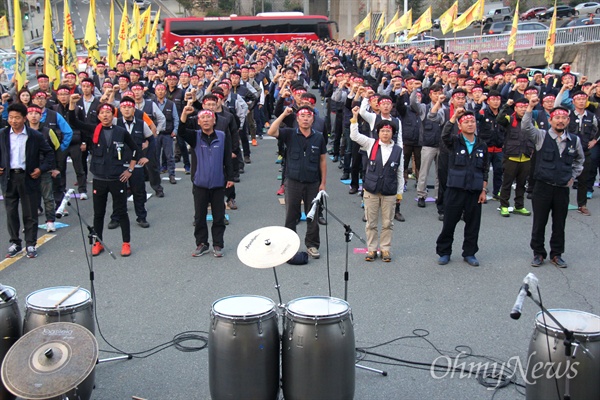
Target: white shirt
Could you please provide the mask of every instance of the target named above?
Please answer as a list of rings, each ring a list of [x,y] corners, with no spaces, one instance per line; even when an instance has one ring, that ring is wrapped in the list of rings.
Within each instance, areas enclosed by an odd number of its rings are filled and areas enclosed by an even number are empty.
[[[26,144],[28,136],[27,131],[24,126],[22,132],[18,134],[14,132],[12,128],[10,128],[10,169],[26,169]]]

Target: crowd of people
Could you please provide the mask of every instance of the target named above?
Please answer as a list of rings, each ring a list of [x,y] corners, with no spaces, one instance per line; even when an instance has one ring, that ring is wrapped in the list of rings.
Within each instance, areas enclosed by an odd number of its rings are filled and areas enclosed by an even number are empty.
[[[393,221],[407,221],[400,208],[405,191],[415,190],[419,209],[435,198],[435,210],[443,225],[435,247],[441,266],[450,262],[455,227],[462,218],[466,224],[462,257],[471,267],[480,265],[476,257],[482,204],[497,199],[501,217],[532,216],[532,266],[540,266],[548,256],[554,265],[564,267],[564,230],[571,186],[577,191],[577,212],[590,217],[587,201],[592,198],[600,163],[598,119],[600,115],[600,80],[594,83],[572,73],[566,64],[559,75],[521,66],[514,60],[480,58],[479,52],[445,53],[441,47],[423,50],[349,41],[227,42],[220,44],[186,40],[182,46],[116,62],[114,68],[102,61],[79,72],[65,72],[59,84],[39,73],[36,90],[2,88],[2,115],[0,135],[0,180],[5,201],[10,242],[7,258],[23,251],[17,207],[21,202],[27,257],[36,258],[37,216],[44,216],[48,233],[56,230],[54,218],[66,192],[67,158],[71,159],[80,200],[87,200],[90,172],[93,192],[94,229],[99,240],[92,247],[94,257],[103,251],[102,236],[109,192],[114,205],[107,228],[122,228],[122,257],[131,255],[131,233],[126,201],[129,192],[133,197],[137,225],[150,228],[146,207],[147,181],[157,197],[164,197],[161,174],[166,174],[170,184],[177,184],[176,165],[180,163],[193,182],[195,257],[209,253],[208,206],[212,213],[212,252],[215,257],[223,256],[226,209],[237,209],[235,185],[264,133],[277,138],[282,181],[276,195],[285,196],[286,208],[285,227],[295,230],[300,218],[302,201],[307,215],[313,198],[325,188],[328,162],[339,168],[342,181],[349,181],[349,195],[362,195],[368,248],[365,261],[391,261]],[[305,243],[309,257],[319,258],[319,224],[326,224],[321,212],[307,223]],[[549,255],[545,246],[545,227],[551,214],[553,221]],[[525,199],[531,199],[532,211],[526,208]]]

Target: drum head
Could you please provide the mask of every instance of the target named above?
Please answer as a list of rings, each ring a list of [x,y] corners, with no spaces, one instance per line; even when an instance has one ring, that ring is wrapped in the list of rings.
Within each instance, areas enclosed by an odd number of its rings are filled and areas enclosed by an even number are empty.
[[[77,288],[70,286],[61,286],[42,289],[34,292],[27,296],[26,301],[26,306],[36,309],[49,310],[56,309],[56,304]],[[89,301],[91,297],[90,292],[85,289],[80,288],[68,298],[60,304],[59,309],[72,308],[84,304]]]
[[[552,309],[548,311],[567,329],[581,335],[600,337],[600,317],[596,315],[582,311],[563,309]],[[536,325],[543,330],[546,328],[556,332],[564,336],[564,334],[554,321],[546,315],[544,316],[542,312],[538,312],[536,315]]]
[[[246,319],[259,317],[267,314],[275,309],[275,303],[270,299],[262,296],[246,295],[240,295],[236,296],[231,296],[220,299],[213,303],[212,308],[214,314],[222,317],[236,319]]]
[[[295,316],[307,318],[313,318],[322,319],[339,317],[349,312],[350,308],[349,304],[345,301],[337,298],[314,296],[296,299],[289,302],[286,309],[290,313]]]

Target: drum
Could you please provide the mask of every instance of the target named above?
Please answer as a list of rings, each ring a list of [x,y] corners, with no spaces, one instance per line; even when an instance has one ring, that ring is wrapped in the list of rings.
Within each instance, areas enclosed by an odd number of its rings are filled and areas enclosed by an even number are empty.
[[[95,328],[93,314],[93,306],[90,292],[86,289],[69,286],[59,286],[37,290],[26,297],[26,310],[23,325],[23,335],[31,330],[40,326],[55,322],[69,322],[78,324],[83,326],[93,333],[95,333]],[[69,298],[65,300],[57,307],[56,304],[62,300],[73,291],[75,291]]]
[[[355,342],[351,309],[348,303],[340,299],[327,297],[304,297],[289,302],[285,312],[282,342],[282,384],[285,400],[308,399],[317,399],[340,400],[353,399],[355,388]]]
[[[23,335],[38,327],[52,323],[59,322],[68,322],[77,324],[86,328],[93,334],[95,334],[95,328],[93,312],[93,304],[90,292],[88,290],[71,286],[58,286],[38,290],[30,294],[26,298],[26,307],[25,316],[23,324]],[[56,400],[66,397],[79,400],[86,400],[90,399],[94,385],[95,379],[95,369],[90,374],[79,387],[61,396],[56,398]],[[73,293],[57,307],[57,303],[61,302],[69,293]]]
[[[548,310],[564,327],[574,333],[574,338],[580,342],[580,347],[572,346],[571,353],[574,357],[566,357],[565,352],[565,333],[547,316],[538,311],[535,321],[535,328],[530,342],[527,369],[526,400],[551,399],[564,398],[567,381],[571,400],[577,400],[600,399],[600,317],[586,312],[566,309]],[[556,384],[558,380],[558,394]]]
[[[280,344],[276,306],[272,300],[261,296],[241,295],[222,298],[213,303],[211,313],[211,326],[208,339],[209,361],[209,383],[212,400],[267,399],[276,399],[279,391],[279,365]]]
[[[11,287],[5,286],[5,287],[12,298],[6,302],[0,299],[0,354],[0,366],[9,348],[21,337],[21,316],[17,302],[17,298],[15,289]],[[7,400],[16,398],[0,383],[0,400]]]

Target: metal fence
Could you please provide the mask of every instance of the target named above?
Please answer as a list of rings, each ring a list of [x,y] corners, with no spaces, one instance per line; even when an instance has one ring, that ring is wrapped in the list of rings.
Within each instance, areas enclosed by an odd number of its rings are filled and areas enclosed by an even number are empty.
[[[415,48],[423,50],[429,50],[436,46],[442,46],[446,52],[462,53],[466,51],[471,51],[476,50],[480,52],[506,52],[510,33],[505,34],[463,37],[453,38],[442,38],[435,40],[412,41],[405,43],[385,43],[380,45],[395,46],[400,49]],[[561,46],[570,45],[578,43],[600,42],[600,25],[593,25],[589,26],[585,26],[565,28],[558,28],[556,31],[556,37],[555,46]],[[515,46],[515,50],[524,50],[536,48],[545,48],[548,32],[549,31],[517,32],[517,41]]]
[[[501,52],[506,51],[510,34],[506,34],[456,38],[444,39],[444,47],[446,52],[450,52],[461,53],[467,51],[477,50],[481,52]],[[593,25],[591,26],[585,26],[569,28],[558,28],[556,31],[556,37],[555,46],[571,45],[576,43],[593,42],[600,42],[600,25]],[[536,31],[534,32],[527,32],[517,33],[517,41],[515,46],[515,50],[524,50],[536,48],[545,48],[548,31]]]

